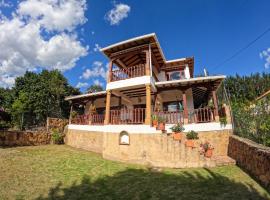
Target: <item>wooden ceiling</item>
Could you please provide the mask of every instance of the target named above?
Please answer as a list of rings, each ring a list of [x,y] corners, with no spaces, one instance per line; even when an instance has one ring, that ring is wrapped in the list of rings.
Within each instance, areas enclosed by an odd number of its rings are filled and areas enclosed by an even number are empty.
[[[126,96],[130,98],[137,97],[141,97],[146,96],[146,88],[144,87],[140,87],[142,88],[131,89],[123,90],[119,91]],[[152,95],[156,94],[152,91],[151,94]]]
[[[161,70],[166,71],[166,72],[178,70],[183,70],[187,64],[189,67],[191,77],[193,77],[194,67],[194,57],[186,57],[188,58],[180,59],[176,60],[171,62],[172,61],[168,61],[162,66]]]
[[[153,58],[158,66],[156,67],[161,67],[165,62],[165,58],[163,57],[163,53],[159,46],[159,43],[157,39],[154,34],[149,34],[151,35],[147,35],[144,37],[139,37],[138,39],[130,40],[119,43],[119,45],[114,45],[110,48],[104,48],[106,49],[102,51],[107,57],[111,59],[115,59],[114,62],[118,67],[123,68],[123,64],[127,67],[145,63],[146,58],[144,50],[149,50],[149,45],[151,46],[151,50],[152,52]]]

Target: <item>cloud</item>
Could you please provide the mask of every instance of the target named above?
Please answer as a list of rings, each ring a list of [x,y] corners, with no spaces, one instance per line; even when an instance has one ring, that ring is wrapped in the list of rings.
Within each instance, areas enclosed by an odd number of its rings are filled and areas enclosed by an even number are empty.
[[[74,87],[79,88],[84,88],[89,86],[89,84],[85,82],[78,82],[76,86]]]
[[[93,50],[95,51],[93,52],[97,52],[100,51],[101,47],[100,48],[99,44],[95,44],[95,46]]]
[[[44,1],[36,0],[28,0],[20,3],[18,7],[17,13],[22,17],[26,18],[29,21],[33,21],[38,23],[43,26],[46,30],[51,31],[63,31],[65,30],[72,31],[77,25],[85,23],[87,20],[84,15],[86,8],[86,0],[64,0],[66,1],[58,0],[42,0]]]
[[[91,69],[86,69],[80,77],[80,79],[84,79],[87,80],[93,77],[101,77],[106,80],[108,71],[107,65],[104,66],[102,62],[98,61],[94,61],[96,62],[93,62]]]
[[[110,25],[118,25],[123,19],[128,17],[128,13],[129,13],[131,9],[130,6],[127,5],[122,3],[118,3],[120,4],[115,4],[113,9],[112,9],[106,13],[105,18],[106,20],[110,22]]]
[[[0,7],[7,8],[14,6],[13,5],[11,2],[8,2],[4,0],[0,0]]]
[[[0,49],[2,49],[0,52],[0,85],[6,87],[11,87],[14,83],[15,78],[22,75],[27,71],[34,71],[38,68],[51,70],[52,69],[57,69],[61,71],[65,71],[73,68],[81,56],[87,56],[88,46],[83,46],[78,39],[75,31],[69,32],[77,25],[84,21],[77,20],[83,15],[80,13],[70,13],[80,10],[79,8],[68,8],[72,5],[75,6],[81,5],[81,11],[84,11],[84,1],[76,1],[76,4],[72,1],[63,1],[59,2],[55,0],[43,0],[45,1],[28,0],[20,3],[10,19],[2,15],[0,17]],[[58,18],[54,16],[67,14],[63,10],[66,6],[69,11],[67,12],[72,15],[66,17],[77,18],[75,19],[71,19],[71,22],[61,22],[62,16]],[[40,12],[40,6],[44,6],[45,11],[49,7],[54,11],[51,23],[48,19],[51,13],[43,13],[42,16],[37,17]],[[55,32],[48,34],[43,33],[44,29],[52,30]],[[32,9],[33,13],[28,16],[28,12]]]
[[[103,85],[103,83],[99,80],[97,79],[93,81],[94,85],[104,86]]]
[[[260,57],[261,59],[265,59],[265,67],[267,70],[270,66],[270,48],[269,48],[265,50],[260,53]]]

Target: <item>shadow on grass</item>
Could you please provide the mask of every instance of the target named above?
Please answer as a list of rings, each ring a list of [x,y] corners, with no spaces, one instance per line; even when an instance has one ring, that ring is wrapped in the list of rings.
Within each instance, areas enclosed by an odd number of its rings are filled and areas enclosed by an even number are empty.
[[[247,200],[268,199],[266,194],[259,194],[257,190],[252,185],[248,185],[230,180],[230,179],[214,172],[209,169],[205,169],[207,173],[200,173],[195,171],[191,173],[187,172],[179,172],[179,174],[173,174],[136,169],[128,169],[111,176],[105,176],[94,181],[93,182],[89,176],[84,176],[80,184],[75,183],[71,186],[67,188],[62,186],[61,182],[55,187],[50,189],[48,197],[39,197],[38,200],[57,199],[64,200],[68,199],[72,200],[97,199],[113,199],[117,200],[122,199],[177,199],[192,200],[229,199],[240,199]]]

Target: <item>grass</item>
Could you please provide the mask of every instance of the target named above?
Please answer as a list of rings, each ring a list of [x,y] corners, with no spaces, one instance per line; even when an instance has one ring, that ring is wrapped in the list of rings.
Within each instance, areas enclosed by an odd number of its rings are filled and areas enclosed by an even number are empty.
[[[216,199],[250,199],[254,200],[259,199],[270,199],[270,194],[239,168],[235,166],[218,167],[209,169],[205,168],[195,169],[164,169],[160,172],[141,166],[121,163],[105,160],[98,154],[76,149],[63,145],[47,145],[49,146],[21,147],[0,149],[0,199],[72,199],[180,199],[203,199],[207,200]]]

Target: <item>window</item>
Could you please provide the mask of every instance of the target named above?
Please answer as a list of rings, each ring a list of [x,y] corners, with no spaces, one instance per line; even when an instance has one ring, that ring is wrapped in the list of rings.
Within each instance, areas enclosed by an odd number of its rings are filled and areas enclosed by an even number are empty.
[[[169,80],[178,80],[185,79],[185,75],[184,71],[176,71],[168,73],[168,76]]]
[[[172,112],[179,111],[183,110],[183,107],[181,102],[180,101],[177,101],[173,102],[164,102],[164,111],[168,111]]]

